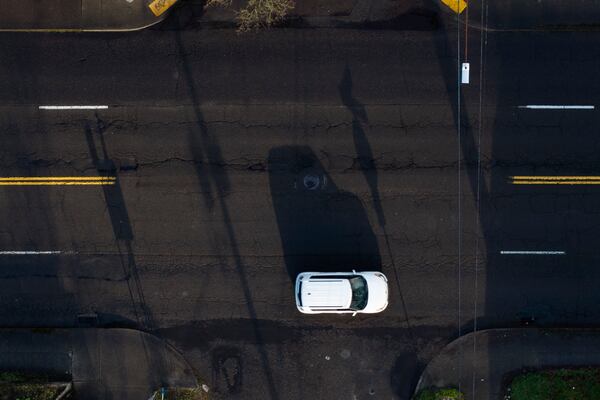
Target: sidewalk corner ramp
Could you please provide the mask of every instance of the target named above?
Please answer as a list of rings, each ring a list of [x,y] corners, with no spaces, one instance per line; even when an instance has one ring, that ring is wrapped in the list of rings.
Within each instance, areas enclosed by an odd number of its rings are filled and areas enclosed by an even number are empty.
[[[445,346],[428,364],[422,373],[415,390],[415,394],[426,388],[443,388],[452,387],[457,388],[464,394],[466,399],[503,399],[508,379],[524,370],[563,367],[579,367],[593,365],[600,365],[600,353],[589,349],[600,349],[600,329],[558,328],[547,328],[527,327],[521,328],[489,329],[463,335]]]
[[[11,371],[31,371],[44,372],[51,375],[71,376],[75,391],[87,400],[130,399],[148,399],[157,388],[164,387],[197,388],[198,382],[193,369],[181,354],[165,341],[148,333],[131,329],[109,329],[83,328],[61,329],[21,329],[0,329],[0,370]]]

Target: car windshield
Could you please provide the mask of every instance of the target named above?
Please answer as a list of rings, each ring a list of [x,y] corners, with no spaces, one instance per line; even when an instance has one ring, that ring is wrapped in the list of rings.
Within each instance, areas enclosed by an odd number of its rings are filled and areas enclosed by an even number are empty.
[[[362,276],[358,276],[350,279],[349,280],[352,290],[352,299],[350,309],[355,310],[361,310],[365,308],[367,304],[368,297],[368,293],[367,282]]]

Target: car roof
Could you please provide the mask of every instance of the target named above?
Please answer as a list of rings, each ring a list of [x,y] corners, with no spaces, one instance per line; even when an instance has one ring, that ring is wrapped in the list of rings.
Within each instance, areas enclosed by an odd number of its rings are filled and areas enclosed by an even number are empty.
[[[302,305],[306,307],[315,308],[340,309],[345,309],[349,308],[352,300],[352,291],[350,283],[348,279],[331,277],[332,278],[316,278],[312,277],[302,283],[301,291]]]

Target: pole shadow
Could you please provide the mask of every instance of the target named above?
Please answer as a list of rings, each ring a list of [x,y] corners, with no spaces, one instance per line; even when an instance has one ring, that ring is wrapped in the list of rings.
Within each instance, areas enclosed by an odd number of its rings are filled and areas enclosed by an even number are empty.
[[[458,43],[450,42],[449,29],[457,29],[445,19],[438,34],[434,37],[434,45],[446,91],[452,110],[452,121],[457,130],[457,161],[458,165],[457,178],[458,207],[457,212],[458,216],[457,251],[458,258],[457,277],[454,290],[458,293],[456,302],[457,310],[457,321],[455,334],[449,339],[454,339],[472,331],[481,329],[483,322],[477,313],[465,315],[462,310],[465,302],[461,295],[461,289],[464,284],[462,274],[464,254],[462,250],[464,243],[464,216],[462,208],[464,203],[464,193],[461,176],[465,175],[474,198],[476,218],[475,229],[480,229],[484,238],[476,238],[475,254],[468,254],[478,261],[480,245],[486,246],[488,253],[493,245],[489,237],[491,230],[489,214],[490,189],[478,166],[478,156],[481,143],[480,130],[470,125],[470,116],[465,104],[465,98],[461,86],[459,65],[463,56],[460,52],[463,38],[461,29],[456,30]],[[457,368],[453,371],[459,390],[463,390],[471,384],[470,377],[465,377],[462,353],[456,361]],[[444,6],[431,2],[431,7],[440,8]],[[461,348],[461,352],[472,350]],[[472,302],[466,301],[467,305],[471,306]],[[454,54],[450,53],[459,46]],[[476,264],[485,262],[481,259]],[[479,264],[473,267],[479,268]],[[472,86],[477,83],[471,82]]]
[[[397,286],[399,298],[399,304],[404,317],[404,321],[409,331],[411,338],[411,346],[414,351],[418,353],[419,348],[409,316],[405,300],[399,272],[396,265],[389,234],[387,229],[385,215],[380,197],[377,168],[373,154],[367,135],[369,120],[364,104],[355,98],[353,92],[353,83],[352,74],[348,64],[346,64],[344,70],[343,75],[338,88],[342,102],[346,107],[352,116],[352,135],[357,158],[352,168],[358,169],[362,172],[368,184],[374,209],[377,216],[378,222],[384,233],[385,247],[390,259],[393,272],[393,278]]]
[[[205,205],[209,210],[218,207],[222,214],[227,240],[226,246],[230,248],[233,255],[234,265],[238,274],[246,303],[247,311],[251,321],[253,338],[266,379],[268,392],[270,399],[276,400],[280,399],[273,376],[273,371],[269,360],[261,327],[254,304],[252,294],[246,273],[246,267],[243,263],[229,208],[225,200],[226,195],[230,188],[230,183],[227,173],[223,168],[225,164],[217,138],[208,131],[203,114],[195,80],[180,32],[176,30],[175,38],[180,64],[192,104],[196,126],[188,131],[188,142],[192,156],[199,186],[204,197]],[[221,263],[226,264],[230,261],[225,257],[221,257]],[[241,355],[238,359],[240,367],[244,364]],[[240,377],[243,371],[239,371]]]
[[[463,60],[462,52],[448,55],[449,50],[464,42],[464,15],[445,25],[435,40],[435,46],[458,134],[461,167],[474,198],[477,236],[471,244],[463,240],[464,227],[459,233],[458,245],[475,244],[475,253],[463,253],[458,269],[470,267],[463,260],[468,256],[475,258],[480,283],[463,281],[478,291],[477,285],[485,288],[483,299],[458,298],[459,322],[456,336],[484,329],[540,326],[541,327],[597,324],[599,314],[595,311],[599,298],[594,286],[598,279],[596,243],[598,228],[596,210],[586,210],[585,197],[597,204],[598,194],[580,188],[520,186],[510,184],[510,175],[590,175],[589,167],[597,163],[597,156],[581,159],[581,149],[594,148],[596,139],[586,142],[584,124],[594,124],[580,114],[572,120],[565,114],[537,112],[517,109],[520,104],[529,104],[544,96],[543,104],[559,103],[553,97],[585,93],[585,88],[592,84],[585,79],[596,72],[586,70],[590,63],[581,62],[581,80],[564,72],[562,64],[558,73],[555,55],[568,48],[572,59],[586,59],[590,50],[583,45],[575,46],[567,38],[533,35],[526,48],[508,34],[491,37],[494,61],[493,76],[485,77],[487,31],[477,32],[469,38],[470,60]],[[477,351],[475,345],[460,350],[456,380],[468,394],[474,393],[478,384],[467,365],[461,366],[464,353]],[[568,250],[564,256],[505,255],[501,251],[512,250]],[[491,141],[488,180],[484,179],[479,157],[482,140]],[[472,76],[470,86],[460,86],[460,61],[470,61],[479,76]],[[474,19],[481,19],[480,28],[487,25],[486,2],[472,4],[470,11]],[[504,357],[501,348],[488,352],[490,377],[503,372],[493,361]],[[480,105],[479,112],[469,113],[464,94],[471,90],[478,90],[479,97],[469,105]],[[486,98],[486,85],[489,81],[493,87],[494,98]],[[495,119],[486,126],[486,109]],[[571,131],[576,132],[577,140],[566,139]],[[459,188],[462,198],[458,200],[465,204],[464,190]],[[474,312],[460,314],[461,307]],[[479,310],[474,302],[485,303]],[[535,133],[540,133],[541,141],[536,141]],[[573,161],[572,151],[579,156]],[[527,52],[536,48],[531,57]]]
[[[121,186],[117,167],[114,161],[110,158],[104,138],[104,134],[108,127],[96,113],[96,122],[94,130],[88,120],[85,127],[85,136],[90,156],[99,176],[113,176],[117,179],[113,185],[102,185],[103,192],[121,263],[126,279],[135,317],[138,322],[144,329],[155,330],[156,326],[152,314],[147,305],[136,262],[132,244],[134,237],[132,228]]]
[[[369,187],[374,207],[380,226],[386,226],[385,217],[381,203],[378,186],[378,177],[375,162],[370,144],[367,137],[366,131],[369,120],[366,110],[363,104],[356,99],[353,94],[353,87],[352,74],[347,63],[344,69],[343,76],[338,88],[342,102],[352,114],[352,135],[357,157],[354,167],[360,169],[364,175]]]

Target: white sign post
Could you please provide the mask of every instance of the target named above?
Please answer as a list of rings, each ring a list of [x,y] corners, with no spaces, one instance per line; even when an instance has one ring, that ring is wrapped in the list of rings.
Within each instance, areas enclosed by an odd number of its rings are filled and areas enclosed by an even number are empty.
[[[461,82],[463,84],[469,84],[469,76],[470,64],[468,63],[462,63],[462,67]]]

